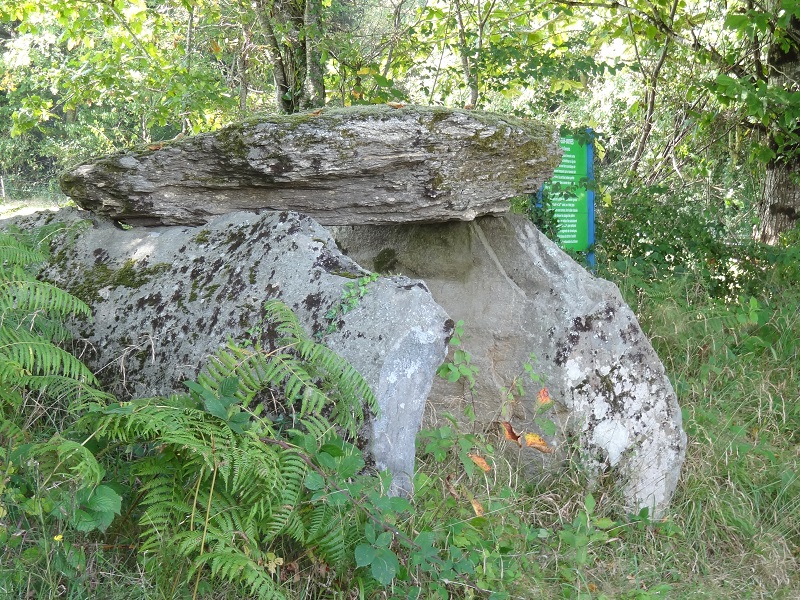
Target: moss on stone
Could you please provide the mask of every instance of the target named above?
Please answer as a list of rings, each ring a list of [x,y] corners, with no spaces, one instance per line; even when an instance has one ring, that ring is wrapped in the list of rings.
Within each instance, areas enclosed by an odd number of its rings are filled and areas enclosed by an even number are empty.
[[[397,251],[393,248],[383,248],[374,259],[373,263],[374,271],[381,273],[388,273],[394,271],[397,263]]]
[[[125,287],[133,289],[137,289],[148,283],[153,277],[169,271],[172,266],[168,263],[158,263],[152,266],[137,267],[136,261],[129,259],[119,269],[115,269],[104,263],[97,264],[87,271],[80,281],[70,287],[68,291],[85,302],[91,304],[100,300],[99,291],[105,288],[115,289],[119,287]]]
[[[198,244],[203,244],[207,243],[210,239],[210,235],[211,233],[209,229],[202,229],[193,239],[194,242]]]

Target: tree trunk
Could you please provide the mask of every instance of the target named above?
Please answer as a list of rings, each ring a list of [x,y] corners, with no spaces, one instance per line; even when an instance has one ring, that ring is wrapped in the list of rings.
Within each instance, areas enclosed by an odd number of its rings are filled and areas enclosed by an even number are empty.
[[[239,85],[239,117],[244,118],[247,113],[247,101],[249,93],[248,60],[247,56],[249,41],[245,32],[243,47],[237,58],[238,65]]]
[[[311,107],[321,107],[325,105],[326,94],[322,53],[320,49],[320,41],[322,37],[321,18],[322,4],[321,0],[306,0],[305,7],[304,39],[305,43],[307,68],[306,91],[307,104]]]
[[[765,183],[759,209],[760,223],[755,230],[755,237],[760,241],[770,244],[778,243],[781,234],[790,230],[797,226],[800,218],[800,128],[796,125],[792,130],[781,130],[776,126],[770,131],[770,146],[777,155],[767,166]],[[797,92],[800,76],[800,20],[793,17],[782,39],[773,41],[769,51],[770,85],[791,92]]]
[[[466,33],[460,0],[456,0],[455,5],[458,28],[459,44],[459,52],[462,65],[462,72],[467,86],[470,91],[470,99],[468,105],[473,108],[477,106],[479,95],[479,91],[475,69],[471,63],[469,55],[469,49],[466,38]]]
[[[275,83],[277,105],[282,112],[291,114],[309,106],[323,106],[325,98],[324,73],[319,43],[322,36],[321,25],[322,0],[259,0],[257,9],[259,21],[267,43],[268,52],[273,69],[273,78]]]
[[[800,219],[800,187],[798,183],[800,176],[800,157],[795,156],[789,161],[773,161],[767,168],[762,200],[759,207],[760,224],[757,233],[758,240],[770,244],[778,243],[781,234],[794,228]]]

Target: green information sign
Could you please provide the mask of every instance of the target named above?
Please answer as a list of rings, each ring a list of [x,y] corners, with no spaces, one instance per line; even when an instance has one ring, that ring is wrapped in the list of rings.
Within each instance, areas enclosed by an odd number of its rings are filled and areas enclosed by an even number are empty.
[[[594,192],[586,184],[594,179],[593,166],[593,144],[585,137],[581,139],[567,135],[559,139],[564,152],[561,164],[555,171],[549,185],[550,207],[553,211],[558,223],[558,236],[562,246],[569,250],[584,251],[594,244]]]

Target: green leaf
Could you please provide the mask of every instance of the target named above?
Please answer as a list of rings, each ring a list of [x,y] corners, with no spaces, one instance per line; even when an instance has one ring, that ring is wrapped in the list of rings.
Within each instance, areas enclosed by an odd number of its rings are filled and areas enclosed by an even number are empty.
[[[232,415],[228,421],[228,424],[232,431],[239,434],[243,434],[250,427],[250,416],[247,412],[240,411]]]
[[[617,525],[615,521],[609,518],[605,517],[604,518],[600,518],[593,521],[594,526],[600,529],[606,530],[611,528]]]
[[[588,493],[585,499],[585,508],[588,514],[592,514],[596,506],[596,502],[592,494]]]
[[[221,381],[219,385],[218,392],[220,396],[225,396],[230,397],[234,396],[238,390],[239,385],[239,381],[238,377],[233,376],[225,378]]]
[[[362,469],[366,465],[362,457],[358,455],[349,455],[341,458],[337,469],[337,473],[340,478],[345,479],[352,477]]]
[[[228,416],[227,409],[224,402],[218,398],[213,396],[208,397],[204,396],[203,401],[204,407],[207,412],[227,422]]]
[[[371,546],[372,545],[362,543],[357,546],[355,550],[356,567],[364,567],[370,565],[374,559],[377,553],[376,549]]]
[[[309,471],[306,476],[304,482],[305,487],[310,490],[314,491],[322,489],[325,487],[325,480],[320,474],[315,471]]]
[[[370,544],[374,543],[376,539],[376,535],[374,527],[371,523],[366,523],[364,526],[364,534],[365,538]]]
[[[321,467],[332,470],[336,468],[338,462],[331,455],[326,452],[319,452],[316,457],[317,461]]]
[[[204,386],[194,381],[187,380],[183,382],[190,390],[191,394],[197,398],[203,400],[204,402],[209,399],[217,400],[216,395],[210,390]]]
[[[383,549],[375,556],[371,563],[371,572],[374,578],[383,585],[389,585],[395,577],[399,567],[399,563],[394,553],[387,549]]]
[[[89,532],[100,527],[102,520],[96,512],[89,510],[77,509],[72,519],[72,523],[76,530],[84,532]]]
[[[550,419],[542,418],[538,418],[534,420],[542,432],[545,436],[554,436],[556,432],[557,428],[555,423]]]
[[[344,452],[341,446],[333,443],[327,443],[322,445],[320,451],[328,454],[332,457],[338,458],[344,455]]]
[[[120,514],[122,498],[114,489],[106,485],[101,485],[96,488],[89,498],[86,506],[92,510],[100,512],[110,512],[114,514]]]
[[[746,31],[750,26],[750,18],[748,15],[734,14],[728,14],[725,19],[724,26],[729,29],[736,30],[742,32]]]

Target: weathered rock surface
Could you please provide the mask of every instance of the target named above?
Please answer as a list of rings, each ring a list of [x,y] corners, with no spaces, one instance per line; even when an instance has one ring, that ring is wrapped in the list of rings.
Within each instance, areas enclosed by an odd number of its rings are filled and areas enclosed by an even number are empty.
[[[202,228],[175,227],[119,229],[111,222],[78,210],[61,210],[55,217],[42,215],[17,221],[18,225],[30,227],[49,218],[70,223],[70,234],[54,240],[56,263],[44,273],[46,278],[88,301],[94,310],[94,324],[80,326],[88,344],[83,359],[122,397],[140,397],[186,390],[182,381],[195,378],[207,359],[229,339],[252,339],[253,327],[264,346],[269,346],[268,332],[259,329],[264,301],[279,298],[293,309],[310,334],[325,331],[330,322],[324,314],[342,300],[345,284],[366,272],[338,251],[328,232],[308,217],[294,213],[236,213],[214,219]],[[368,425],[369,448],[378,468],[392,471],[396,491],[409,491],[414,467],[415,441],[434,374],[446,354],[446,342],[453,324],[422,283],[402,277],[381,278],[368,284],[368,291],[353,310],[336,319],[336,331],[325,335],[324,342],[343,356],[364,376],[376,394],[381,414]]]
[[[340,225],[471,220],[480,215],[506,213],[509,197],[538,190],[560,162],[561,150],[554,129],[541,123],[485,113],[432,107],[391,108],[386,105],[326,110],[318,114],[271,117],[143,150],[107,157],[78,167],[61,178],[62,190],[84,209],[132,224],[201,224],[218,215],[240,210],[292,210],[308,214],[324,225]]]
[[[460,415],[468,402],[484,424],[509,418],[517,431],[537,431],[532,419],[541,385],[546,386],[556,406],[546,416],[558,425],[556,436],[545,438],[560,451],[548,457],[529,449],[522,450],[533,467],[542,467],[542,461],[556,461],[574,450],[595,477],[612,476],[631,509],[646,506],[661,515],[674,492],[687,445],[676,397],[662,365],[613,283],[593,277],[521,217],[510,215],[501,218],[487,217],[468,223],[347,227],[333,228],[332,233],[346,254],[368,268],[424,279],[434,297],[455,320],[465,320],[464,347],[479,370],[475,391],[440,380],[435,384],[429,403],[430,410]],[[503,405],[503,388],[511,388],[516,377],[524,383],[527,392],[520,402]],[[531,353],[536,357],[532,368],[543,377],[543,384],[532,383],[522,370]]]

